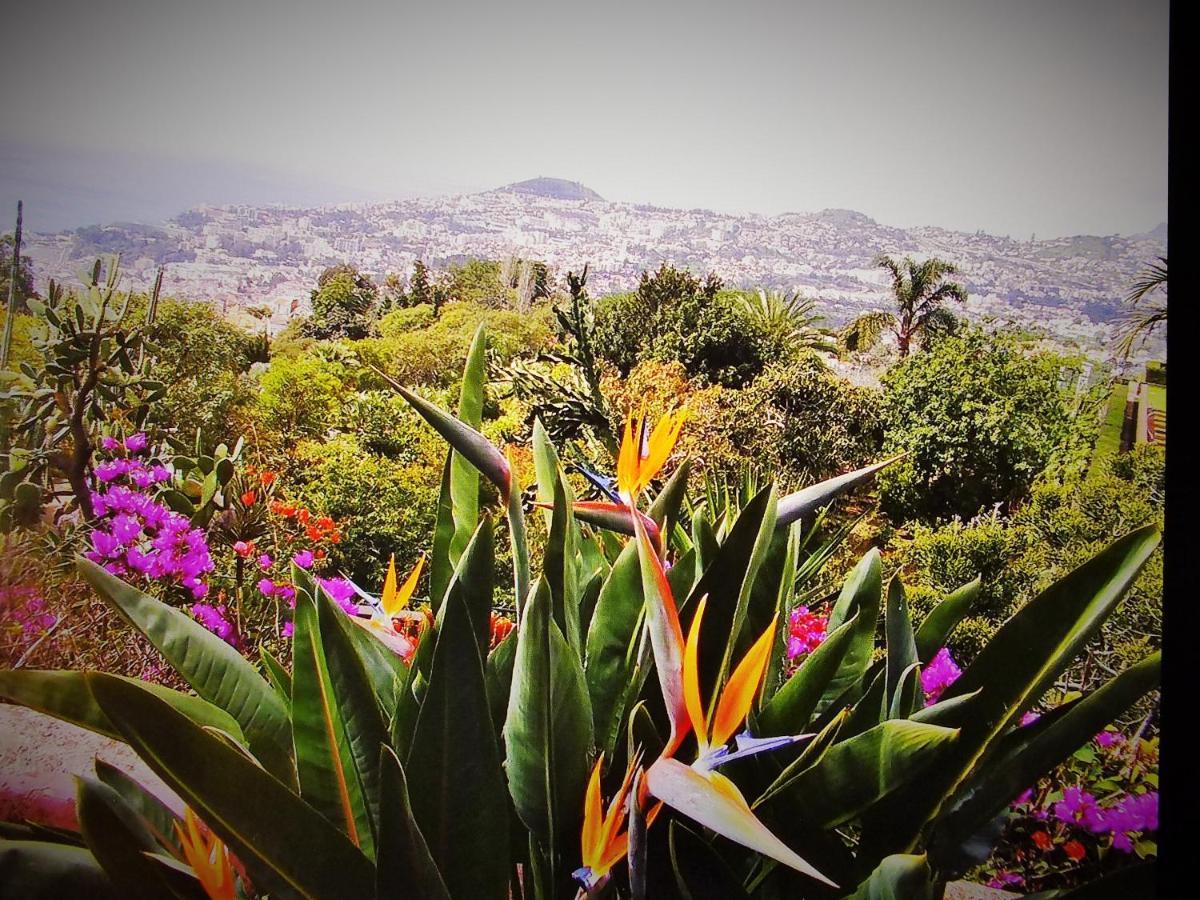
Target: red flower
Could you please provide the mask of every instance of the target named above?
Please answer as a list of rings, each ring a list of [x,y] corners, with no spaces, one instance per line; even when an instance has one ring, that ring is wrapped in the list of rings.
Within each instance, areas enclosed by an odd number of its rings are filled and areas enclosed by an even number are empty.
[[[311,514],[307,508],[301,508],[297,514],[299,520],[302,525],[308,525]]]
[[[1032,834],[1031,839],[1036,846],[1043,851],[1048,850],[1053,846],[1052,840],[1046,831],[1040,830]]]
[[[238,556],[245,558],[253,554],[255,549],[255,545],[253,541],[248,542],[242,541],[237,541],[232,548]]]
[[[1086,851],[1083,845],[1079,841],[1072,839],[1067,842],[1063,848],[1070,859],[1078,861],[1084,858]]]
[[[252,490],[244,492],[241,496],[241,501],[246,506],[253,506],[257,499],[257,494]]]
[[[277,476],[273,471],[263,471],[260,477],[261,483],[268,488],[275,480]]]

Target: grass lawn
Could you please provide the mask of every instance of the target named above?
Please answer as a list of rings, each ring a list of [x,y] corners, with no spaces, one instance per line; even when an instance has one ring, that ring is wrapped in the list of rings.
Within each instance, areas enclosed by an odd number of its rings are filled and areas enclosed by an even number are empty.
[[[1114,386],[1106,407],[1089,469],[1089,475],[1099,470],[1101,464],[1119,451],[1121,434],[1128,391],[1128,382],[1118,381]],[[1163,393],[1165,407],[1165,389]]]

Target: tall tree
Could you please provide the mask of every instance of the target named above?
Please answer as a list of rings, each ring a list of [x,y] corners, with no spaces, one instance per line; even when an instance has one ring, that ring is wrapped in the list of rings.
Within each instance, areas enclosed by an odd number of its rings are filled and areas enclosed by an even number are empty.
[[[1158,262],[1147,265],[1142,271],[1125,299],[1129,307],[1122,319],[1119,331],[1120,341],[1118,348],[1122,357],[1126,358],[1132,353],[1134,345],[1143,342],[1161,326],[1167,323],[1168,257],[1159,257]]]
[[[885,331],[890,331],[896,337],[899,355],[906,358],[917,343],[923,348],[936,338],[955,331],[959,320],[944,305],[947,299],[962,303],[968,297],[963,285],[946,280],[959,272],[955,265],[935,257],[919,263],[910,257],[898,261],[886,255],[875,258],[875,265],[886,270],[891,278],[896,313],[881,311],[864,314],[848,324],[839,335],[843,349],[851,352],[868,349],[876,344]]]

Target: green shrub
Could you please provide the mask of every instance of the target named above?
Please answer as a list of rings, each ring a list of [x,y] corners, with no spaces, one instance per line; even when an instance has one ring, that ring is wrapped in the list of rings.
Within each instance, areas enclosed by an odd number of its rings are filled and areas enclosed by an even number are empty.
[[[330,555],[331,563],[361,585],[381,585],[387,561],[393,552],[399,559],[416,559],[428,541],[428,522],[432,519],[439,483],[441,461],[440,448],[422,432],[414,432],[412,444],[394,459],[370,452],[356,436],[344,434],[324,443],[303,440],[294,450],[302,481],[297,490],[298,499],[315,511],[328,515],[342,524],[342,539]]]
[[[880,423],[881,394],[877,391],[848,383],[831,371],[817,354],[808,351],[792,362],[770,366],[737,400],[741,427],[736,429],[737,439],[747,456],[772,465],[801,483],[821,480],[864,465],[879,456],[884,436]]]
[[[455,302],[446,305],[437,319],[432,319],[431,307],[421,306],[393,311],[379,321],[380,338],[355,342],[354,347],[364,362],[371,363],[401,383],[448,387],[457,379],[465,361],[472,338],[479,325],[487,322],[492,358],[501,366],[519,355],[532,355],[551,348],[554,343],[553,318],[548,306],[542,305],[525,314],[505,309],[493,309],[475,303]]]
[[[1012,339],[975,331],[940,341],[931,351],[910,356],[884,374],[884,417],[886,428],[885,452],[907,450],[909,456],[880,477],[882,507],[895,520],[918,518],[929,520],[957,516],[966,519],[997,504],[1006,505],[1022,498],[1068,434],[1071,422],[1067,399],[1059,386],[1061,363],[1051,355],[1025,355]]]
[[[616,367],[622,375],[628,375],[637,363],[651,359],[663,362],[680,362],[690,377],[729,387],[741,387],[751,382],[770,362],[778,360],[781,349],[747,312],[739,293],[721,290],[721,282],[711,275],[704,282],[686,271],[665,264],[652,275],[644,272],[638,290],[630,294],[614,294],[599,299],[595,309],[595,350],[599,357]]]
[[[258,402],[258,414],[263,424],[284,436],[285,441],[316,437],[325,433],[335,420],[348,389],[346,368],[340,363],[328,362],[313,354],[291,357],[275,357],[261,378]]]

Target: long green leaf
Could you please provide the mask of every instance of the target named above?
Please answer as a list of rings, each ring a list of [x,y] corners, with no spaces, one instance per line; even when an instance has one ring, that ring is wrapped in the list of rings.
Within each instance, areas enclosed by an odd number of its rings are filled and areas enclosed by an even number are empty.
[[[919,659],[927,664],[946,642],[956,626],[969,611],[979,594],[982,583],[981,579],[977,578],[952,592],[925,617],[917,631],[916,643]]]
[[[117,900],[124,895],[118,892],[90,850],[86,848],[32,840],[0,840],[0,900],[61,900],[65,898],[87,898],[91,900]]]
[[[1156,527],[1148,526],[1127,534],[1035,597],[1006,621],[968,668],[942,695],[943,703],[979,690],[979,696],[961,706],[961,736],[953,752],[924,783],[900,795],[880,813],[879,822],[864,822],[864,844],[873,852],[908,852],[916,846],[922,831],[954,796],[959,787],[995,748],[995,740],[1043,695],[1083,648],[1095,636],[1159,543],[1160,537]]]
[[[0,672],[0,697],[120,741],[120,733],[104,715],[88,689],[84,672],[75,670],[34,670],[19,669]],[[221,708],[197,697],[150,682],[138,682],[199,725],[219,728],[245,743],[239,724]]]
[[[897,574],[891,580],[888,586],[885,607],[886,653],[884,701],[889,706],[895,705],[905,718],[912,710],[912,702],[897,704],[896,699],[905,675],[918,663],[918,653],[903,584]]]
[[[238,722],[254,755],[267,770],[286,781],[291,781],[293,768],[290,753],[291,736],[286,705],[251,664],[234,648],[180,611],[164,604],[125,583],[90,561],[82,558],[76,562],[78,570],[94,589],[132,625],[144,634],[201,697],[224,710]]]
[[[162,849],[134,812],[114,790],[100,782],[85,778],[76,778],[76,808],[81,832],[87,845],[124,897],[156,900],[168,892],[160,877],[157,866],[143,854],[158,852]]]
[[[143,760],[219,835],[246,865],[256,886],[288,896],[331,898],[372,895],[374,887],[373,866],[340,831],[281,782],[218,737],[197,726],[142,687],[104,674],[88,673],[88,683],[101,708]]]
[[[1100,688],[1077,702],[1064,714],[1004,755],[994,759],[965,790],[954,806],[938,824],[935,836],[935,846],[961,842],[979,829],[1023,790],[1064,760],[1146,693],[1158,686],[1161,675],[1161,651],[1155,653],[1111,679]]]
[[[643,603],[642,582],[636,542],[629,542],[620,553],[601,589],[588,632],[585,672],[593,714],[595,738],[600,749],[611,757],[624,715],[627,690],[635,663],[638,638],[641,632]]]
[[[789,785],[765,803],[773,809],[788,807],[792,814],[820,827],[832,827],[847,821],[892,792],[927,772],[939,758],[943,758],[958,736],[957,730],[903,720],[889,720],[833,746],[817,764],[795,778]]]
[[[550,616],[551,594],[545,579],[540,579],[522,615],[505,728],[509,789],[519,818],[553,855],[560,837],[573,831],[581,820],[583,796],[588,773],[588,753],[592,743],[592,715],[581,664]]]
[[[858,888],[849,900],[934,900],[936,895],[928,863],[924,855],[892,855],[883,859],[869,877]]]
[[[382,816],[378,854],[376,897],[380,900],[401,900],[414,896],[431,900],[449,900],[450,895],[412,812],[406,778],[401,763],[391,748],[384,746],[381,761],[383,792]]]
[[[478,644],[465,601],[452,589],[447,596],[442,624],[437,634],[428,686],[418,716],[405,768],[420,775],[409,783],[412,812],[452,898],[506,897],[508,874],[508,811],[501,762],[492,726]]]
[[[833,478],[779,499],[778,508],[777,527],[782,528],[802,519],[813,515],[845,492],[866,482],[879,471],[902,458],[906,454],[900,454],[886,460]]]
[[[314,596],[301,591],[296,597],[295,632],[293,644],[292,713],[296,763],[301,795],[340,829],[371,859],[377,834],[379,794],[379,746],[384,740],[383,722],[362,665],[346,635],[330,614],[343,615],[332,609],[323,591]]]
[[[96,757],[94,766],[98,779],[117,793],[140,818],[144,826],[164,848],[173,849],[176,854],[181,854],[181,848],[174,827],[180,820],[162,801],[122,770]]]
[[[552,510],[547,514],[549,533],[544,553],[544,573],[551,590],[553,605],[552,610],[553,618],[576,653],[581,653],[581,636],[579,628],[579,586],[576,565],[576,548],[580,540],[573,510],[573,495],[559,464],[558,456],[538,419],[533,428],[533,455],[538,483],[538,497],[541,502],[551,504]]]
[[[817,708],[817,712],[823,712],[862,682],[871,658],[881,599],[882,580],[880,553],[873,547],[859,562],[848,576],[831,613],[827,628],[834,630],[853,617],[856,623],[846,652],[836,673],[830,681]]]
[[[852,617],[827,636],[823,643],[814,650],[759,714],[759,728],[761,736],[771,736],[801,733],[805,731],[834,674],[838,671],[854,636],[856,618]]]

